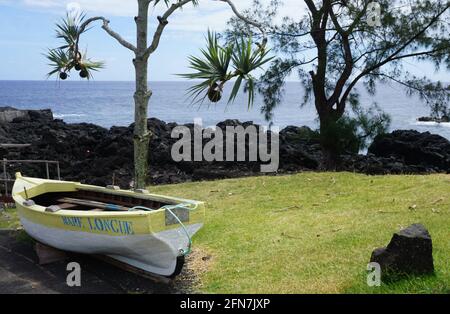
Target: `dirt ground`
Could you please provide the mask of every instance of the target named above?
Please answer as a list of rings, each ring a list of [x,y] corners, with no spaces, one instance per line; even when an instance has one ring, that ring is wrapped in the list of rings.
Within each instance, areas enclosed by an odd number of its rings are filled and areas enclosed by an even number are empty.
[[[182,272],[177,278],[168,282],[157,282],[128,272],[89,256],[74,254],[67,254],[67,260],[45,265],[39,265],[37,256],[35,252],[33,240],[27,236],[23,230],[0,230],[0,293],[14,294],[20,293],[43,294],[41,293],[93,294],[150,293],[182,293],[195,292],[195,286],[199,284],[196,272],[199,263],[204,264],[208,262],[209,257],[195,251],[188,257]],[[66,267],[68,262],[78,262],[81,267],[81,287],[69,287],[66,283],[67,272]]]

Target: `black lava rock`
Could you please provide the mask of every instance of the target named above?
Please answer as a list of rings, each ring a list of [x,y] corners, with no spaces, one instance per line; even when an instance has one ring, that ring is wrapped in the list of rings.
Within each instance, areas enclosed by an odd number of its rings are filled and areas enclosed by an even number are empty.
[[[111,127],[109,130],[89,123],[68,124],[61,120],[54,119],[50,110],[33,111],[2,107],[0,111],[0,143],[32,144],[30,147],[17,149],[0,148],[0,157],[10,159],[39,159],[56,160],[60,162],[62,179],[100,185],[108,185],[114,183],[128,189],[133,177],[133,141],[134,123],[127,127]],[[397,131],[382,137],[378,137],[366,155],[345,155],[340,170],[372,174],[429,173],[449,171],[450,142],[440,136],[412,131]],[[260,175],[261,160],[248,161],[248,151],[249,139],[246,140],[246,161],[228,161],[200,162],[188,161],[174,162],[171,156],[171,147],[179,138],[171,138],[171,131],[179,125],[152,118],[146,122],[152,135],[149,148],[149,172],[150,184],[165,184],[199,180],[208,180],[256,175]],[[278,173],[318,170],[322,160],[322,153],[317,132],[307,127],[289,126],[279,132],[279,150],[280,156]],[[43,165],[16,164],[8,166],[9,177],[13,177],[15,171],[19,171],[28,176],[45,177],[46,173]],[[260,126],[250,121],[227,120],[217,124],[217,127],[225,131],[227,126],[244,127],[253,126],[260,130]],[[50,170],[50,176],[55,177],[56,172],[53,166]],[[191,136],[191,149],[193,158],[194,137]],[[188,128],[193,129],[193,124],[185,124]],[[267,137],[269,147],[271,146],[270,137]],[[225,161],[226,153],[224,148],[223,156]],[[236,146],[234,160],[238,151]],[[203,145],[208,142],[204,138]]]
[[[450,141],[441,136],[427,132],[421,133],[414,130],[398,130],[388,134],[377,136],[367,151],[377,157],[393,157],[398,159],[406,165],[424,166],[428,168],[429,172],[435,171],[450,172]]]
[[[396,233],[395,233],[387,247],[379,248],[373,251],[370,262],[375,262],[379,264],[381,268],[381,273],[383,280],[388,281],[397,279],[407,275],[421,275],[434,273],[434,266],[432,252],[432,240],[430,235],[426,228],[420,224],[414,224]]]
[[[420,122],[430,122],[445,123],[449,123],[450,121],[450,117],[446,115],[443,115],[443,116],[439,118],[440,117],[426,117],[428,116],[418,118],[417,120]]]

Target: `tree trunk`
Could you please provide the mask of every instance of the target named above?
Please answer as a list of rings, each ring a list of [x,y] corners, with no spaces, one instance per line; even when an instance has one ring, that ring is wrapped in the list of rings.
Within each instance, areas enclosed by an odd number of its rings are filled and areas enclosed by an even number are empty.
[[[134,145],[134,175],[135,181],[134,185],[135,189],[142,189],[146,187],[146,181],[148,170],[148,155],[150,134],[147,125],[147,115],[148,105],[151,94],[147,87],[147,61],[140,61],[136,60],[135,62],[136,74],[136,91],[134,95],[135,107]]]
[[[320,129],[320,140],[323,156],[321,168],[328,171],[334,171],[338,168],[340,161],[340,134],[338,129],[336,126],[336,122],[339,120],[340,116],[334,112],[334,109],[330,108],[325,104],[322,104],[324,109],[319,111]]]
[[[135,107],[134,145],[134,189],[145,189],[147,182],[146,180],[148,171],[148,154],[150,134],[147,125],[147,113],[149,100],[151,96],[151,92],[148,88],[148,58],[144,56],[147,47],[148,8],[149,6],[148,0],[138,0],[138,15],[135,19],[137,27],[137,45],[136,56],[133,61],[135,68],[136,80],[136,90],[134,95]]]
[[[321,167],[323,170],[332,171],[336,170],[339,162],[339,154],[332,142],[339,139],[335,138],[331,138],[329,130],[330,130],[332,123],[328,121],[324,122],[320,121],[320,139],[323,157]]]

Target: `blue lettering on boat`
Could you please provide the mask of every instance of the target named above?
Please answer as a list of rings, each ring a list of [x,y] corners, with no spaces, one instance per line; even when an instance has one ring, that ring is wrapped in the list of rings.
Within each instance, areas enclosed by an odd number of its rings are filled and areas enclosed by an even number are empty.
[[[88,219],[89,227],[91,231],[104,232],[110,232],[118,234],[129,235],[135,234],[132,228],[132,222],[124,221],[113,219],[109,219],[95,218],[91,220],[91,218],[86,218]]]
[[[77,217],[62,217],[63,224],[69,226],[75,227],[82,228],[82,225],[81,218]]]
[[[118,233],[117,227],[116,227],[113,225],[118,223],[117,222],[116,220],[112,220],[111,223],[111,228],[114,233]]]
[[[94,224],[97,230],[102,231],[104,230],[103,223],[101,219],[95,218],[94,220]]]
[[[84,229],[84,228],[94,232],[111,232],[116,234],[129,235],[133,235],[134,233],[132,226],[132,222],[127,221],[123,221],[115,219],[111,219],[93,218],[91,221],[91,218],[87,218],[88,226],[83,225],[81,217],[61,217],[64,225],[77,228]]]

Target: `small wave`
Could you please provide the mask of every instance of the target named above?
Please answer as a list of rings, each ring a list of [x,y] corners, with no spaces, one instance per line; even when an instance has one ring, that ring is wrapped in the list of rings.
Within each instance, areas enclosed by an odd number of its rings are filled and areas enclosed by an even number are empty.
[[[75,117],[84,117],[88,115],[84,114],[81,114],[70,113],[66,114],[54,114],[55,119],[56,118],[60,118]]]
[[[450,129],[450,123],[448,122],[441,122],[441,123],[430,121],[415,121],[414,125],[427,126],[444,127],[449,127]]]

